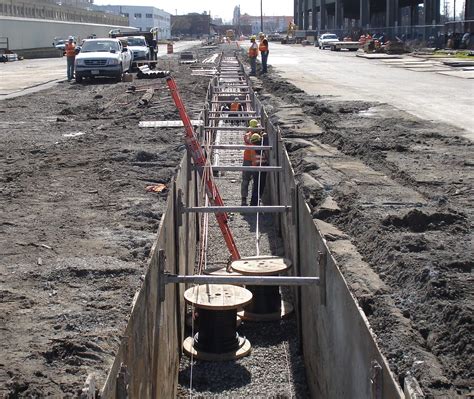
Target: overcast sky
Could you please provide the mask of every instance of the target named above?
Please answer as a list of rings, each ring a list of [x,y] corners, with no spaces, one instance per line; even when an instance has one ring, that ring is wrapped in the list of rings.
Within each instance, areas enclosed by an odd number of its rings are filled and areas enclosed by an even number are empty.
[[[236,5],[240,4],[241,8],[241,13],[248,13],[252,15],[260,15],[260,1],[256,0],[238,0],[234,1],[224,0],[175,0],[171,1],[155,0],[95,0],[94,3],[98,5],[114,4],[115,5],[135,5],[154,6],[173,14],[185,14],[191,12],[197,12],[201,13],[204,11],[211,12],[212,17],[220,17],[226,20],[232,20],[233,10]],[[263,13],[266,15],[282,15],[293,16],[293,0],[263,0]]]

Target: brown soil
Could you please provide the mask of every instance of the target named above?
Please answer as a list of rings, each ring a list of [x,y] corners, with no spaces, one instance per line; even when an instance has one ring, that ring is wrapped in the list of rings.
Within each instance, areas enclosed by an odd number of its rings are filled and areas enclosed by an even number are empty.
[[[182,130],[138,128],[139,120],[177,120],[178,115],[162,80],[149,107],[142,108],[137,105],[142,93],[129,94],[125,91],[131,84],[99,80],[92,83],[81,85],[63,83],[54,88],[31,95],[0,102],[0,171],[0,280],[1,284],[0,341],[0,395],[8,398],[25,397],[67,397],[77,395],[89,373],[96,372],[99,387],[103,383],[125,327],[132,300],[144,274],[148,256],[164,209],[166,194],[149,193],[144,189],[149,185],[169,182],[183,154]],[[192,76],[189,69],[174,62],[172,66],[180,89],[186,91],[185,102],[192,117],[196,117],[204,99],[208,80]],[[136,87],[161,81],[134,81]]]
[[[461,137],[459,130],[453,127],[424,121],[386,105],[355,102],[344,102],[308,95],[273,73],[264,80],[262,97],[273,120],[281,126],[294,168],[315,218],[335,225],[343,232],[340,237],[327,236],[328,242],[349,238],[380,283],[361,283],[361,276],[347,265],[347,257],[336,255],[342,270],[367,317],[392,368],[403,386],[404,377],[409,373],[418,379],[427,397],[454,397],[468,393],[474,383],[472,364],[473,295],[471,274],[474,256],[472,228],[474,220],[474,180],[473,143]],[[336,153],[341,162],[361,164],[369,173],[360,180],[351,178],[352,170],[331,169],[330,161],[318,154],[318,150]],[[328,198],[336,202],[339,207],[326,207]],[[297,110],[296,114],[286,113],[285,108]],[[386,198],[392,198],[391,202],[380,202]]]

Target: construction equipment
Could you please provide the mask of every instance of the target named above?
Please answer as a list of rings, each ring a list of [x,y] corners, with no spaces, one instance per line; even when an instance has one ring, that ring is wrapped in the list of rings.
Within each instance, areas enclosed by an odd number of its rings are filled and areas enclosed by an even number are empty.
[[[230,29],[226,31],[226,38],[230,41],[234,41],[235,39],[235,34],[234,30]]]
[[[208,168],[210,165],[202,147],[195,134],[192,124],[178,90],[177,85],[173,77],[169,76],[165,79],[174,102],[178,110],[181,119],[183,123],[186,135],[185,140],[187,149],[193,160],[194,164],[197,168],[200,175],[205,180],[205,185],[206,193],[212,206],[223,207],[224,203],[218,189]],[[228,223],[228,217],[226,212],[216,212],[216,218],[231,256],[232,260],[238,260],[241,258]]]

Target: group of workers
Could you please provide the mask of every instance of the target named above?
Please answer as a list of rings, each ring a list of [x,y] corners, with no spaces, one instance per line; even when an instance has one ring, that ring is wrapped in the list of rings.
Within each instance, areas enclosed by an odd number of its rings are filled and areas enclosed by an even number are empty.
[[[269,46],[268,41],[263,32],[259,32],[259,44],[257,44],[256,39],[257,39],[255,35],[250,37],[251,44],[248,53],[249,58],[250,62],[251,70],[250,76],[256,76],[256,62],[259,52],[261,56],[262,69],[261,72],[263,74],[267,73],[267,66],[269,51]]]

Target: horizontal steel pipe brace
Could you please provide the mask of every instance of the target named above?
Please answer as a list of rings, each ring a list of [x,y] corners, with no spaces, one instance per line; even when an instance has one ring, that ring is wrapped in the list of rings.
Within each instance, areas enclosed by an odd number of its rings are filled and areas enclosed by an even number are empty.
[[[260,128],[242,127],[230,127],[220,126],[222,127],[216,126],[205,126],[204,128],[207,130],[212,130],[231,131],[249,131],[260,132],[265,130],[265,128],[261,127]]]
[[[252,116],[231,117],[227,116],[222,116],[218,117],[210,117],[207,119],[212,120],[250,120],[254,119],[254,117]],[[240,111],[236,111],[237,114]]]
[[[183,208],[183,213],[219,213],[221,212],[226,213],[230,212],[243,213],[283,213],[291,210],[291,206],[220,206],[214,207],[211,206],[207,207],[199,207]]]
[[[219,100],[212,100],[211,103],[220,104],[225,104],[229,103],[229,101]],[[241,103],[252,103],[252,100],[240,100],[242,101],[238,101]]]
[[[251,148],[247,145],[242,145],[222,144],[218,144],[214,145],[211,145],[210,148],[213,149],[234,150],[245,150]],[[252,151],[253,150],[270,150],[274,147],[270,146],[251,146]]]
[[[215,88],[223,89],[230,88],[249,88],[250,86],[246,84],[239,82],[220,82]]]
[[[175,284],[179,283],[198,284],[228,284],[251,285],[258,286],[262,285],[271,286],[297,286],[320,285],[320,277],[297,277],[275,276],[224,276],[202,275],[178,275],[168,274],[164,273],[164,284]]]
[[[283,167],[279,166],[212,166],[213,171],[227,171],[231,172],[234,171],[257,172],[281,172]]]
[[[254,114],[257,112],[255,111],[209,111],[210,114],[222,114],[226,115],[230,114],[234,114],[237,112],[240,114]]]

